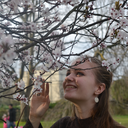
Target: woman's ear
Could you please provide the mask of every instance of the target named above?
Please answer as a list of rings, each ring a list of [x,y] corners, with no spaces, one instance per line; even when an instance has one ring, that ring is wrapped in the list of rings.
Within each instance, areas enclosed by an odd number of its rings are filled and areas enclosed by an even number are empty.
[[[99,84],[96,86],[98,87],[96,91],[95,90],[95,95],[99,95],[100,94],[106,89],[106,85],[103,83]]]

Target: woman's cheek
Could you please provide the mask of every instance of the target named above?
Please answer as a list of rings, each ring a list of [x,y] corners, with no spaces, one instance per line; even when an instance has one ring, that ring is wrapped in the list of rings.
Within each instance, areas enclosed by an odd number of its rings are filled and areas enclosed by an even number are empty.
[[[64,79],[63,85],[63,89],[64,89],[65,83],[66,83]]]
[[[75,81],[77,86],[79,86],[79,80],[80,82],[79,78],[75,78],[77,79]]]

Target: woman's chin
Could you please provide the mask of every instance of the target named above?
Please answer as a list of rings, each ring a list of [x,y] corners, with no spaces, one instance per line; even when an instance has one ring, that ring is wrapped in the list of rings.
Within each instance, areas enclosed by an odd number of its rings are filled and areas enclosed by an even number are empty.
[[[64,97],[64,98],[70,101],[74,101],[76,99],[75,96],[74,96],[70,94],[66,94],[65,92]]]

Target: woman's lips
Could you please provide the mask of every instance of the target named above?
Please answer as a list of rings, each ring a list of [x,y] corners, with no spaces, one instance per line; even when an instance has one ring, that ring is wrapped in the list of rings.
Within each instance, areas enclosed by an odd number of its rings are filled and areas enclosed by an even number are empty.
[[[65,89],[66,91],[76,89],[76,87],[71,85],[67,85]]]

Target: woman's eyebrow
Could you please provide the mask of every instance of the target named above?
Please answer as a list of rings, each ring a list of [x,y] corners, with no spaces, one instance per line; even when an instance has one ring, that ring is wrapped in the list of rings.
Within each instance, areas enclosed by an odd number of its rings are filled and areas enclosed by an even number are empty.
[[[73,70],[77,71],[81,70],[80,71],[85,69],[79,68]]]
[[[86,70],[87,69],[79,68],[70,68],[72,69],[68,69],[67,72],[70,72],[71,70],[78,71]]]

